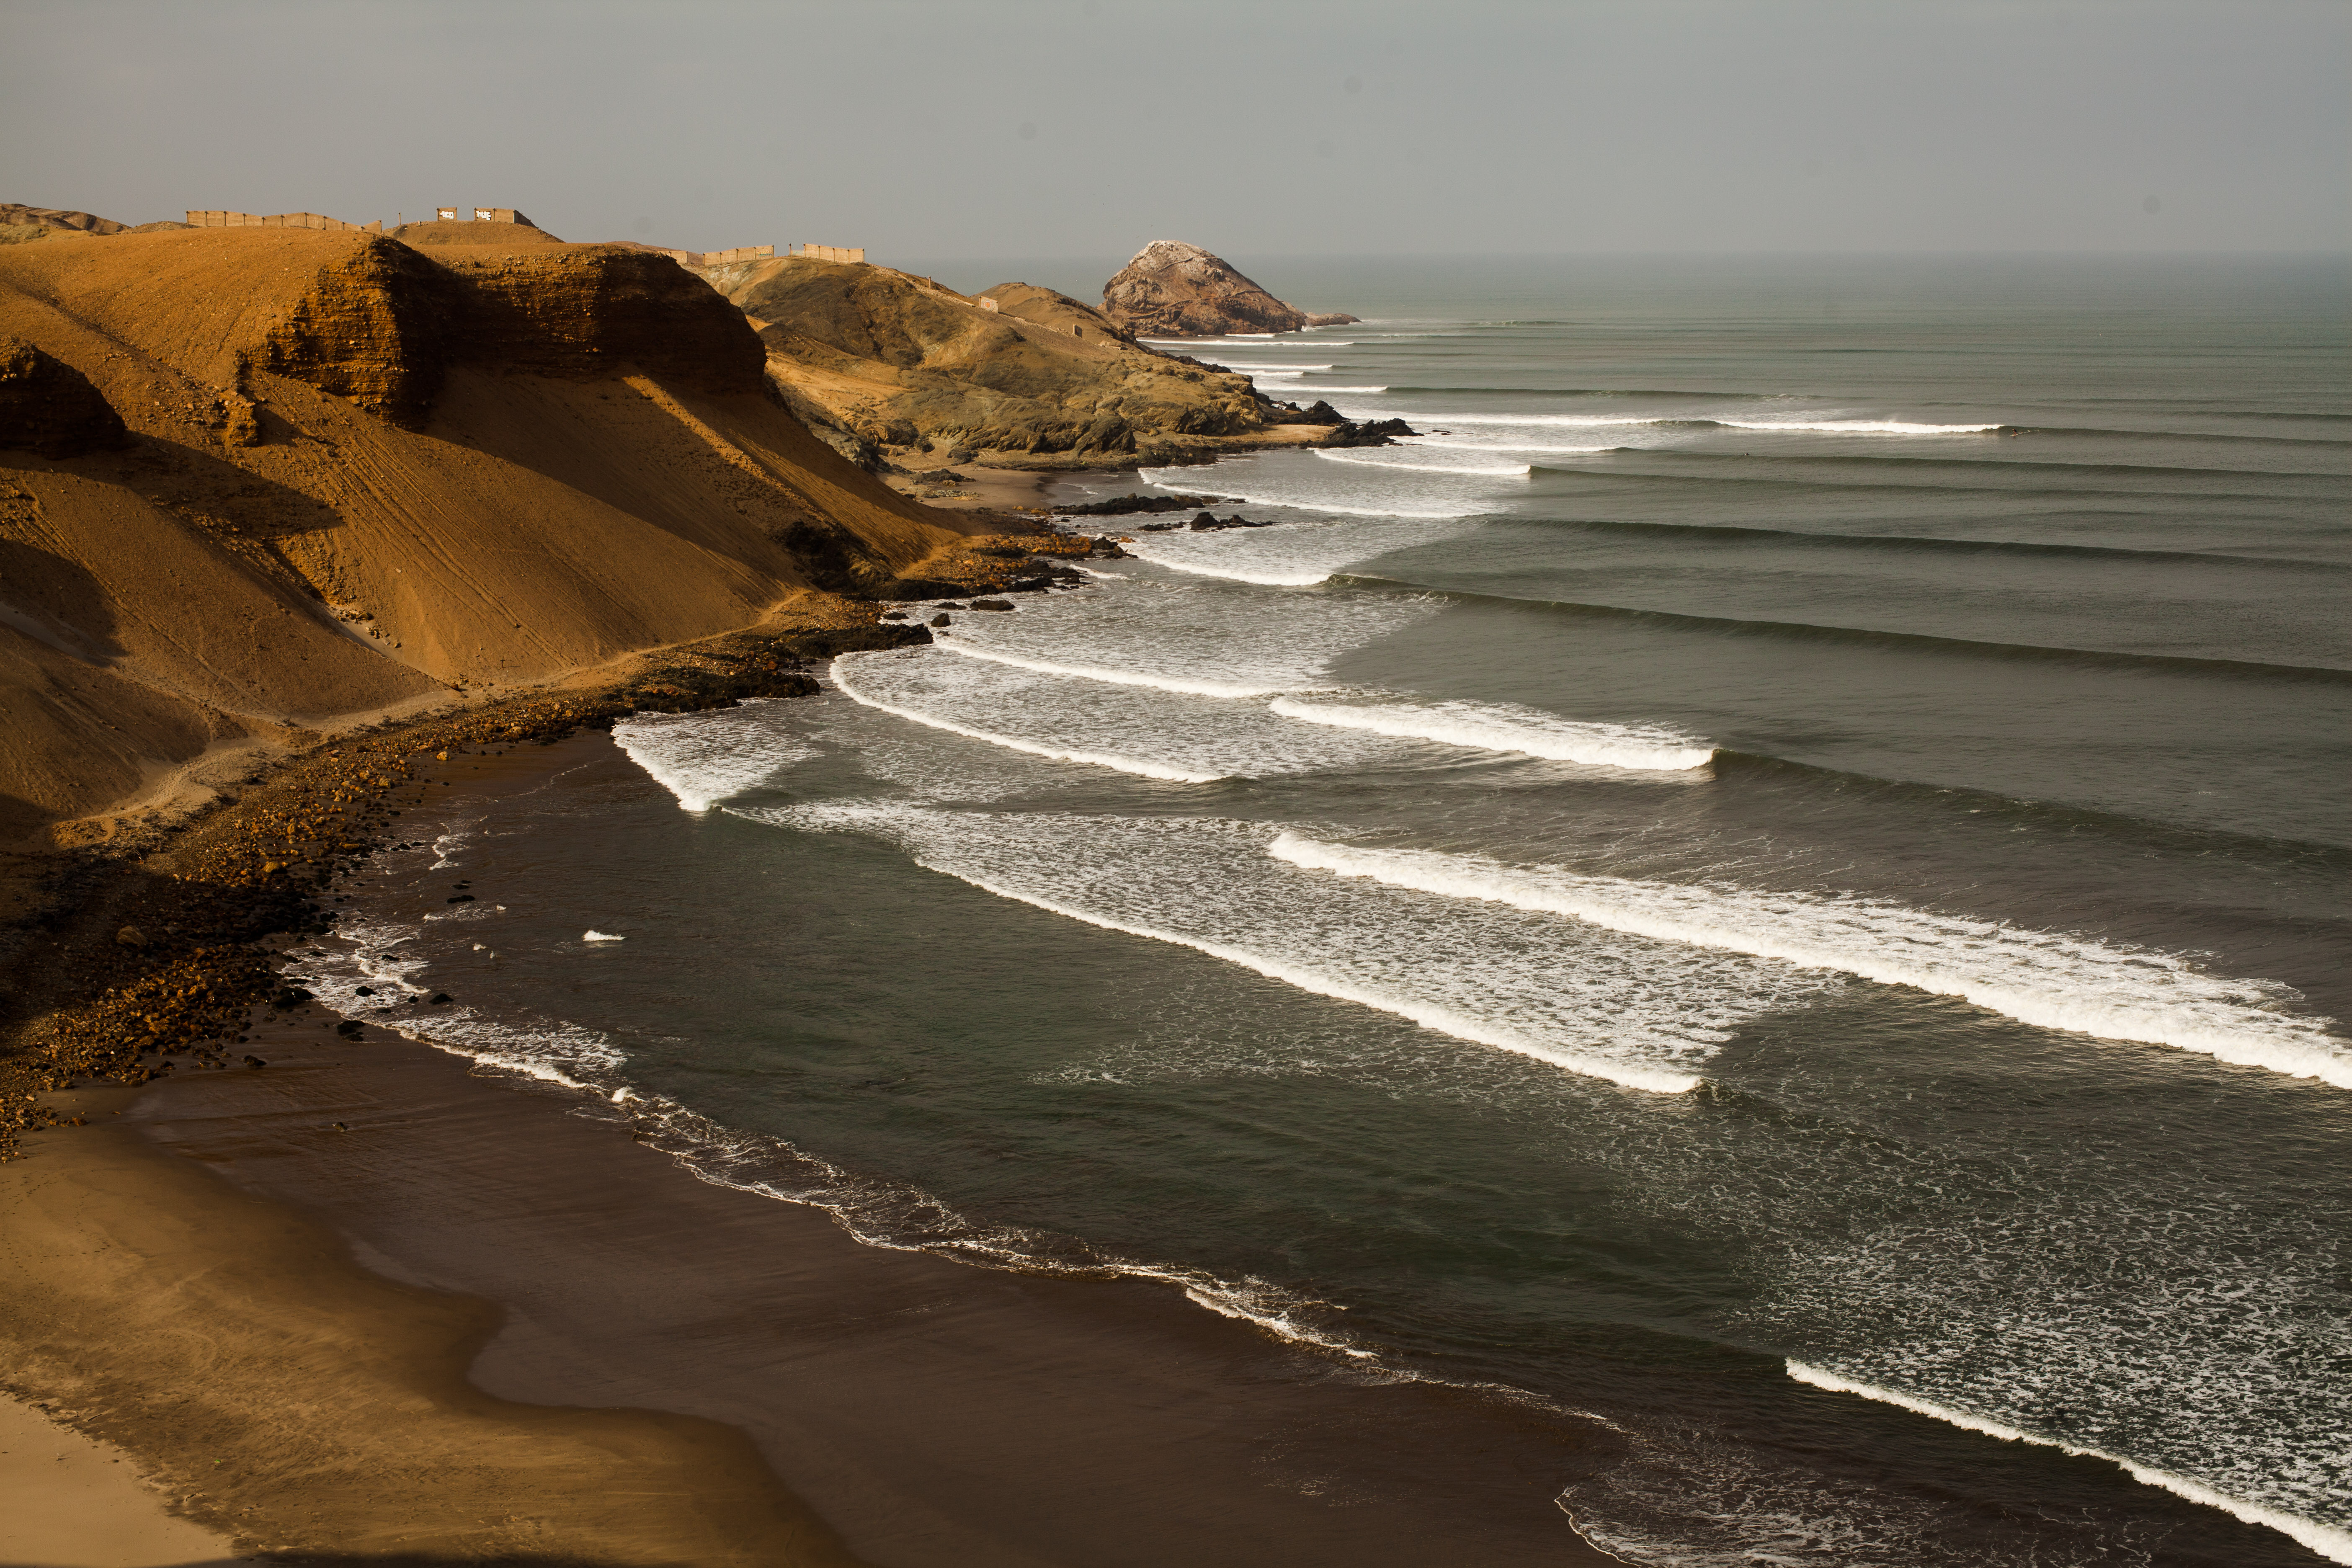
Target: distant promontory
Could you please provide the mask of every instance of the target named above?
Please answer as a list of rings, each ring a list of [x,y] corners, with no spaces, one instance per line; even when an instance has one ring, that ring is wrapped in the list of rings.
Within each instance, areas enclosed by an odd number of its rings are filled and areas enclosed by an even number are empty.
[[[1210,337],[1238,333],[1286,333],[1310,327],[1354,322],[1359,318],[1342,313],[1311,314],[1278,300],[1221,258],[1188,242],[1159,240],[1147,245],[1104,289],[1103,314],[1129,332],[1143,337]]]

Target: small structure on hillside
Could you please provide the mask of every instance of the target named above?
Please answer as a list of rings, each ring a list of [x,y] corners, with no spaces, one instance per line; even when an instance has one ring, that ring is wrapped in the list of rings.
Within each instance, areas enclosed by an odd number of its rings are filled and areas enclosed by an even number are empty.
[[[468,221],[467,215],[470,212],[470,221],[513,224],[527,226],[538,226],[516,209],[475,207],[439,206],[435,209],[436,222]]]
[[[316,230],[382,233],[384,226],[380,219],[365,225],[346,222],[313,213],[292,213],[265,216],[222,209],[187,209],[184,218],[188,226],[194,228],[237,226],[292,227]]]
[[[703,268],[733,263],[773,258],[776,253],[774,246],[748,246],[718,251],[697,253],[662,247],[652,247],[659,254],[666,255],[688,268]]]
[[[795,247],[787,247],[787,255],[834,262],[864,264],[866,254],[864,247],[843,247],[804,243]]]

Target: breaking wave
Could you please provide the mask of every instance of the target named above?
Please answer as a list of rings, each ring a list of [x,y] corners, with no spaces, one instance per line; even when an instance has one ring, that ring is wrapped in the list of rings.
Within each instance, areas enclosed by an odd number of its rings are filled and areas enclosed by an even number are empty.
[[[1068,664],[1026,656],[980,645],[963,637],[943,637],[935,639],[934,646],[954,654],[1037,672],[1117,685],[1149,688],[1171,692],[1229,699],[1244,699],[1270,695],[1289,689],[1279,685],[1255,685],[1145,673],[1100,667]]]
[[[1140,758],[1091,751],[1059,748],[959,723],[946,718],[891,703],[859,689],[845,667],[854,658],[874,655],[844,654],[835,658],[831,674],[835,687],[856,703],[923,725],[1049,760],[1104,767],[1140,776],[1181,783],[1213,783],[1225,776]]]
[[[1685,771],[1705,765],[1714,755],[1713,748],[1686,736],[1654,728],[1570,721],[1525,707],[1457,700],[1371,705],[1306,700],[1285,696],[1269,704],[1276,714],[1304,721],[1501,752],[1520,753],[1552,760],[1650,771]]]
[[[2352,1050],[2326,1031],[2327,1020],[2280,1011],[2299,994],[2276,982],[2210,976],[2179,955],[1976,919],[1936,914],[1880,900],[1716,889],[1510,867],[1483,858],[1327,843],[1286,831],[1267,853],[1296,865],[1452,897],[1489,900],[1564,915],[1617,931],[1754,955],[1958,997],[2030,1025],[2206,1054],[2224,1061],[2352,1089]]]
[[[2276,1530],[2333,1563],[2352,1565],[2352,1531],[2222,1493],[2198,1481],[2111,1453],[2028,1432],[1991,1419],[1853,1380],[1792,1359],[1784,1363],[1790,1378],[1829,1392],[1849,1394],[1892,1405],[1994,1438],[2055,1447],[2072,1456],[2099,1458],[2118,1466],[2141,1483],[2163,1489],[2194,1503],[2220,1510],[2245,1521]]]

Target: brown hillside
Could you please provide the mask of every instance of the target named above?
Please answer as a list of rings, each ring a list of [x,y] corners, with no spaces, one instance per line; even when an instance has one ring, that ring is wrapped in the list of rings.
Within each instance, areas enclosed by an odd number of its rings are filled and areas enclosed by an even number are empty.
[[[740,314],[668,259],[614,247],[543,245],[500,225],[522,247],[455,246],[435,258],[382,236],[266,228],[189,230],[0,247],[0,331],[88,384],[127,425],[127,447],[47,458],[0,428],[0,839],[156,789],[209,746],[233,751],[362,714],[446,701],[454,687],[501,689],[754,622],[808,587],[871,588],[957,541],[947,521],[843,462],[780,406],[762,383],[764,352]]]
[[[767,349],[769,367],[805,418],[845,450],[943,451],[967,447],[982,465],[1026,468],[1079,468],[1201,459],[1224,452],[1312,440],[1325,429],[1277,420],[1282,411],[1255,394],[1247,379],[1140,348],[1099,312],[1052,291],[1016,282],[991,290],[997,310],[923,278],[886,268],[793,258],[710,268],[711,282],[751,318]]]

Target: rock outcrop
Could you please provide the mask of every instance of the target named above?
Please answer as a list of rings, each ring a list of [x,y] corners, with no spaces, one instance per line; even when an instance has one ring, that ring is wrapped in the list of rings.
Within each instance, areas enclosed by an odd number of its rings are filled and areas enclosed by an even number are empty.
[[[494,362],[545,375],[588,381],[637,373],[709,393],[758,393],[763,386],[766,352],[742,316],[703,281],[664,255],[632,248],[595,246],[474,260],[449,253],[439,259],[459,286],[458,330],[449,344],[453,360]]]
[[[1259,446],[1308,444],[1321,432],[1279,420],[1286,411],[1259,395],[1244,376],[1142,347],[1108,316],[1050,289],[1012,281],[967,298],[922,277],[870,265],[781,258],[709,269],[709,279],[749,317],[767,350],[769,373],[797,416],[854,462],[930,468],[943,454],[951,463],[1031,468],[1114,467],[1198,459]]]
[[[271,331],[254,363],[260,369],[299,379],[408,428],[421,428],[451,363],[492,363],[571,380],[611,379],[641,373],[713,393],[757,393],[762,385],[765,353],[739,311],[667,257],[629,247],[555,246],[508,255],[482,255],[477,247],[426,256],[394,239],[372,236],[320,269],[313,286]]]
[[[443,329],[455,298],[444,271],[407,247],[372,236],[319,268],[314,283],[246,363],[266,372],[285,375],[352,401],[366,411],[408,428],[420,427],[446,375],[446,357]]]
[[[0,338],[0,447],[29,448],[45,458],[58,458],[125,445],[129,437],[123,419],[85,375],[19,337]]]
[[[1278,300],[1219,257],[1188,243],[1163,240],[1151,242],[1105,286],[1103,314],[1134,336],[1202,337],[1239,333],[1287,333],[1310,326],[1339,324],[1358,319],[1345,314],[1309,315]]]

